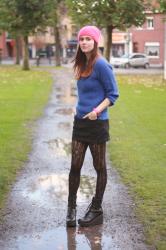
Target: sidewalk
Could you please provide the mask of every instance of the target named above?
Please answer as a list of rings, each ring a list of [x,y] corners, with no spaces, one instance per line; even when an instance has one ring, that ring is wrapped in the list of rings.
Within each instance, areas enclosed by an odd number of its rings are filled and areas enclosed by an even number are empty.
[[[73,110],[76,94],[75,83],[72,79],[72,74],[71,69],[66,67],[56,70],[50,69],[53,75],[54,84],[52,93],[48,104],[44,111],[43,117],[37,122],[36,126],[33,144],[33,148],[28,161],[19,175],[16,182],[13,186],[7,202],[7,207],[4,213],[4,223],[0,225],[0,249],[3,250],[65,250],[87,250],[91,249],[96,250],[144,250],[153,249],[147,247],[144,243],[144,238],[141,225],[138,222],[133,212],[134,205],[128,194],[127,188],[120,182],[120,178],[116,172],[110,165],[109,159],[107,163],[108,171],[108,180],[103,203],[104,215],[104,224],[88,228],[78,228],[80,227],[66,229],[65,221],[67,208],[68,182],[68,175],[70,167],[70,149],[73,115]],[[94,193],[96,174],[92,165],[92,159],[88,150],[82,172],[81,184],[78,194],[77,218],[83,215]]]
[[[123,68],[114,68],[114,70],[116,74],[140,74],[155,75],[164,74],[164,69],[156,65],[150,65],[150,67],[149,69],[139,68],[131,68],[127,69]],[[50,68],[55,66],[55,61],[53,57],[50,64],[48,58],[42,58],[40,61],[40,66],[45,67],[45,66]],[[6,59],[5,61],[4,59],[0,65],[13,65],[15,63],[14,60],[10,59]],[[65,67],[66,68],[72,68],[73,65],[71,57],[66,64],[61,63],[63,64],[61,65]],[[37,66],[36,63],[36,59],[30,59],[30,66]]]

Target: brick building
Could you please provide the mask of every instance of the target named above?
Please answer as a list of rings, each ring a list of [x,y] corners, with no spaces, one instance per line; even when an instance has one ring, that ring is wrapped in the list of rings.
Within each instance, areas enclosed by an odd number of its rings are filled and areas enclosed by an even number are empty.
[[[5,32],[1,34],[0,37],[0,48],[2,52],[2,58],[4,59],[8,58],[12,58],[15,57],[15,40],[10,37],[10,34],[7,32]]]
[[[147,13],[146,17],[146,21],[143,25],[142,27],[136,28],[131,28],[130,31],[132,34],[133,53],[134,52],[143,52],[147,54],[150,60],[150,63],[153,64],[163,66],[164,64],[164,37],[165,27],[166,23],[164,21],[164,17],[162,14],[158,13]]]
[[[160,13],[157,12],[153,13],[149,11],[149,13],[147,10],[146,15],[146,20],[144,24],[140,27],[132,27],[126,32],[122,32],[115,30],[113,33],[113,40],[112,53],[114,57],[120,56],[124,54],[129,54],[133,52],[136,52],[143,53],[147,54],[150,60],[150,64],[152,65],[161,66],[163,67],[164,63],[164,35],[166,31],[166,22],[164,22],[164,15]]]
[[[6,49],[6,40],[5,33],[2,33],[2,35],[0,35],[0,45],[1,55],[3,59],[6,55],[7,54]]]
[[[112,42],[113,40],[112,49],[112,56],[117,57],[121,56],[124,54],[130,54],[133,52],[138,52],[147,54],[150,60],[151,65],[164,66],[164,36],[166,32],[166,22],[163,21],[164,15],[156,11],[154,14],[152,11],[146,10],[146,20],[144,24],[140,27],[132,27],[125,32],[122,32],[118,30],[114,30],[113,35]],[[76,48],[77,44],[77,27],[72,23],[66,12],[61,18],[61,40],[62,46],[63,56],[69,55],[75,53]],[[44,49],[48,46],[52,46],[55,50],[55,46],[54,35],[52,29],[48,27],[47,32],[38,34],[37,36],[29,37],[29,49],[31,50],[31,54],[32,58],[36,58],[36,51],[40,48]],[[15,56],[15,42],[6,31],[0,37],[0,49],[2,49],[2,58],[10,58]],[[103,48],[104,41],[102,41],[100,46]],[[154,7],[158,7],[153,0]]]

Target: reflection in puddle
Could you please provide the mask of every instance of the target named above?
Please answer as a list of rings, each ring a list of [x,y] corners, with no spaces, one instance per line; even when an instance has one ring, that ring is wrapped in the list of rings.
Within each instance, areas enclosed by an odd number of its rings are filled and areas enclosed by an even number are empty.
[[[20,236],[17,240],[17,249],[20,250],[28,250],[32,249],[41,250],[106,250],[110,249],[116,250],[120,249],[114,244],[112,239],[111,236],[105,235],[104,234],[102,230],[102,226],[96,226],[94,227],[81,229],[79,228],[71,228],[59,227],[54,230],[47,231],[42,233],[37,233],[31,236],[26,235]]]
[[[71,88],[71,96],[72,96],[76,97],[77,95],[77,90],[75,86]]]
[[[69,122],[60,122],[58,125],[58,127],[64,129],[68,129],[66,130],[70,129],[71,126]]]
[[[88,199],[90,195],[91,196],[93,194],[94,186],[95,188],[96,181],[94,177],[89,177],[82,175],[81,177],[79,190],[80,190],[81,193],[85,195],[84,196]]]
[[[77,95],[76,88],[69,85],[66,85],[66,86],[60,89],[61,90],[60,93],[57,93],[56,98],[60,101],[67,103],[73,104],[75,101],[75,96]]]
[[[62,98],[61,97],[61,94],[57,94],[56,97],[58,99]]]
[[[56,110],[55,113],[67,115],[69,115],[73,113],[73,108],[60,108]]]
[[[54,139],[46,142],[48,143],[50,149],[54,152],[56,156],[66,156],[70,154],[71,150],[71,142],[68,141],[70,140],[59,138],[55,139]]]
[[[62,90],[61,87],[56,86],[56,92],[58,92]]]
[[[68,175],[63,174],[59,175],[53,174],[54,175],[50,175],[40,176],[31,183],[30,184],[24,191],[23,189],[22,195],[26,198],[27,198],[32,202],[34,202],[40,206],[42,205],[51,206],[55,207],[55,202],[58,206],[58,203],[67,202],[68,188]],[[94,191],[95,183],[95,178],[86,176],[82,176],[81,178],[81,182],[80,187],[78,191],[77,198],[78,196],[78,202],[87,202],[87,201],[92,195]]]

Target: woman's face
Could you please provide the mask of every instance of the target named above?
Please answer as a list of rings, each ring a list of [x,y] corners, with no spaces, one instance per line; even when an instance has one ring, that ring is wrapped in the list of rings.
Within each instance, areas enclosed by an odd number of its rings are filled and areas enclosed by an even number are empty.
[[[79,44],[82,51],[83,52],[86,54],[86,53],[90,53],[94,48],[94,40],[89,36],[81,36],[79,40]]]

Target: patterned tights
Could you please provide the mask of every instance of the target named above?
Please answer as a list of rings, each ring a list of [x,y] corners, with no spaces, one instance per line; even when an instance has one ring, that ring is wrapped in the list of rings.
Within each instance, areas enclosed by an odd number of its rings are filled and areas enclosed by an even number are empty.
[[[106,162],[105,157],[106,147],[106,143],[98,144],[91,144],[74,140],[73,142],[72,140],[72,154],[71,167],[69,175],[69,201],[73,198],[71,197],[76,197],[77,191],[79,187],[80,181],[80,175],[84,160],[86,151],[88,147],[89,146],[91,154],[92,154],[93,161],[93,165],[96,171],[97,175],[96,191],[95,195],[95,199],[99,201],[101,205],[103,197],[107,181],[107,177]]]

